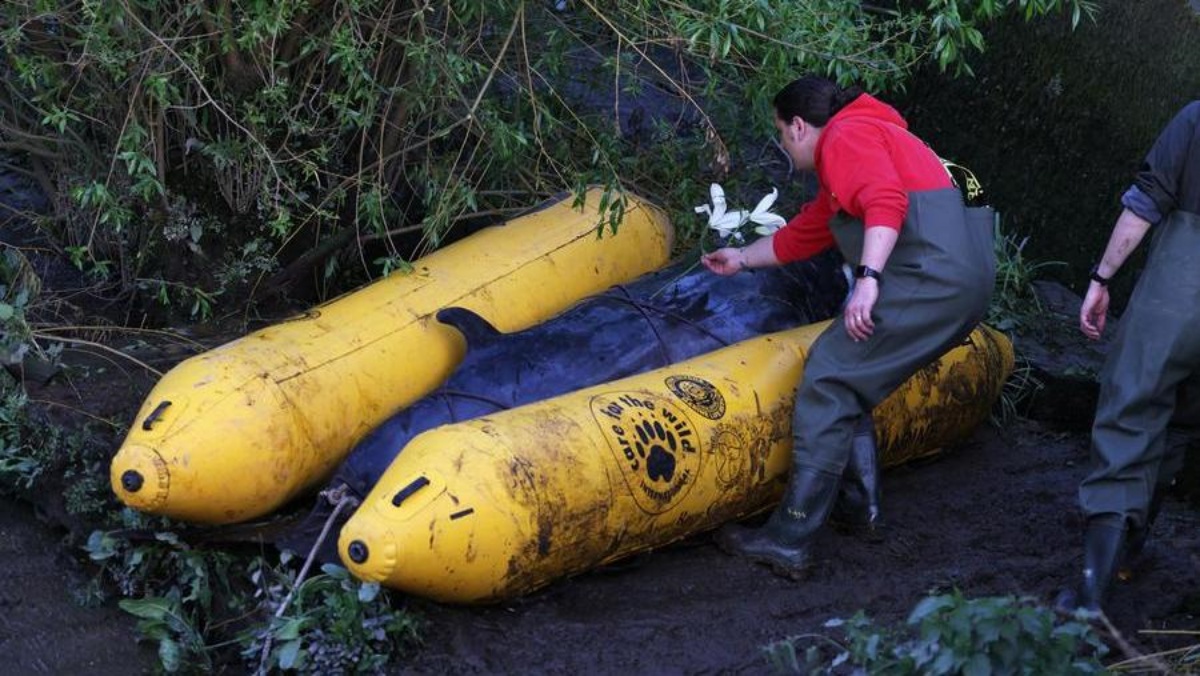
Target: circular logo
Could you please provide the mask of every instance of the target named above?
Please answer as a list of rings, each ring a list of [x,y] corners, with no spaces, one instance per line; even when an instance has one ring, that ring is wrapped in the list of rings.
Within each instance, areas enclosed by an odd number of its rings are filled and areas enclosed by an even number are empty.
[[[639,508],[648,513],[659,514],[667,511],[679,504],[690,490],[700,472],[703,457],[698,446],[699,435],[682,409],[668,399],[643,392],[624,392],[598,395],[591,400],[592,412],[632,495]]]
[[[726,411],[726,404],[722,395],[712,383],[698,377],[681,375],[675,375],[665,378],[665,385],[682,401],[693,410],[711,420],[718,420],[724,416]]]

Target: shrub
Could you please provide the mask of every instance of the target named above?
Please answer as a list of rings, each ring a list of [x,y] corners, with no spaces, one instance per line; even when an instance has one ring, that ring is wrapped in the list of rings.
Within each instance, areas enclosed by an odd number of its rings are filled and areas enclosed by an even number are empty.
[[[1074,619],[1060,622],[1054,612],[1031,599],[1010,596],[968,599],[956,592],[924,598],[912,611],[903,630],[879,628],[861,612],[847,621],[833,620],[826,626],[842,628],[846,636],[844,644],[834,642],[834,655],[830,660],[825,643],[814,644],[805,651],[803,665],[797,653],[797,644],[806,639],[789,639],[766,647],[767,657],[777,669],[803,673],[839,673],[839,667],[861,667],[856,673],[900,675],[987,674],[1082,674],[1105,673],[1099,659],[1108,653],[1105,645],[1087,622]]]
[[[215,3],[125,0],[12,0],[0,9],[0,148],[23,156],[25,172],[55,198],[48,233],[79,264],[115,281],[115,292],[165,299],[202,316],[228,285],[276,270],[272,262],[283,252],[287,266],[267,286],[282,287],[313,270],[394,268],[420,245],[436,246],[458,225],[503,216],[565,189],[600,182],[615,192],[633,188],[681,214],[701,196],[708,181],[691,182],[700,171],[721,179],[750,120],[770,134],[767,99],[784,81],[810,70],[880,90],[897,89],[916,65],[931,58],[943,68],[970,70],[964,56],[984,46],[979,24],[1013,12],[1030,17],[1066,10],[1078,19],[1095,8],[1089,0],[946,0],[886,7],[829,0],[800,3],[712,0],[691,3],[479,0],[403,4],[384,0],[231,0]]]

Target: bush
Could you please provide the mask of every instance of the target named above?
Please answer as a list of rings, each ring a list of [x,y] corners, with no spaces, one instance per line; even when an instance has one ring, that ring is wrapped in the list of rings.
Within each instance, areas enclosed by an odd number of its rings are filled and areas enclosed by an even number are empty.
[[[56,206],[44,229],[75,262],[114,282],[111,293],[159,298],[202,316],[228,287],[274,271],[269,288],[284,287],[314,269],[327,278],[350,266],[368,273],[395,267],[420,246],[436,246],[458,225],[502,217],[565,189],[601,182],[617,193],[633,188],[681,215],[702,198],[707,181],[727,173],[749,119],[769,135],[768,97],[786,80],[810,70],[880,90],[897,89],[917,64],[931,59],[944,68],[968,69],[965,55],[984,46],[979,24],[1013,12],[1032,17],[1066,9],[1078,19],[1094,7],[1088,0],[1000,0],[976,3],[948,0],[883,7],[830,0],[801,3],[714,0],[665,4],[643,0],[536,2],[455,0],[439,3],[398,3],[381,0],[182,1],[86,0],[72,3],[13,0],[0,9],[0,149],[17,153]]]
[[[806,639],[790,639],[766,647],[767,657],[778,670],[818,674],[842,673],[849,667],[861,667],[853,673],[901,675],[986,674],[1092,674],[1106,671],[1098,659],[1107,654],[1107,648],[1088,623],[1075,619],[1059,622],[1055,613],[1031,599],[1010,596],[968,599],[957,593],[927,597],[916,606],[908,618],[906,630],[898,631],[878,627],[861,612],[847,621],[833,620],[826,626],[842,628],[846,635],[845,644],[837,644],[834,656],[829,660],[824,644],[814,644],[806,650],[802,666],[796,645]]]
[[[156,644],[161,667],[167,672],[206,673],[239,660],[234,649],[239,646],[247,673],[260,667],[262,672],[293,671],[304,673],[375,673],[419,641],[417,617],[405,610],[392,607],[392,597],[375,584],[354,581],[345,569],[327,564],[322,573],[300,581],[295,559],[286,551],[274,565],[260,554],[239,553],[189,544],[172,530],[169,519],[151,519],[125,509],[126,530],[92,532],[84,549],[100,568],[91,588],[79,594],[86,603],[106,600],[105,590],[114,587],[120,596],[119,607],[137,618],[141,637]]]

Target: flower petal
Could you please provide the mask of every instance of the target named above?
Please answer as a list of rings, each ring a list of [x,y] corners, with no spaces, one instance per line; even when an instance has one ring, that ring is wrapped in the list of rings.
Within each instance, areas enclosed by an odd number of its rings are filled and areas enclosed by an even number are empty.
[[[710,184],[710,195],[712,202],[712,211],[709,223],[711,225],[725,215],[727,207],[725,194],[722,187],[716,183]]]
[[[772,212],[756,212],[750,215],[750,220],[762,226],[766,226],[776,230],[786,224],[786,220],[781,216]]]
[[[727,236],[738,229],[745,221],[747,214],[744,210],[725,213],[719,218],[715,216],[709,220],[709,227],[717,231],[723,236]]]
[[[771,192],[762,198],[753,211],[753,214],[757,214],[765,212],[771,208],[778,196],[778,190],[774,187]]]

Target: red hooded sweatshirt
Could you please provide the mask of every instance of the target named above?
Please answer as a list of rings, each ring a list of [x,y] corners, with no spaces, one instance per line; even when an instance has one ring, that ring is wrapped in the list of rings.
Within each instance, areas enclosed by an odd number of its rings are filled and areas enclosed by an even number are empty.
[[[809,258],[834,245],[834,240],[827,224],[839,210],[862,220],[866,226],[885,226],[899,230],[906,215],[909,192],[953,187],[953,183],[938,157],[924,142],[907,131],[907,124],[896,109],[864,93],[835,114],[825,126],[814,150],[814,161],[820,187],[816,198],[805,204],[797,215],[775,234],[773,242],[774,253],[782,263]]]

